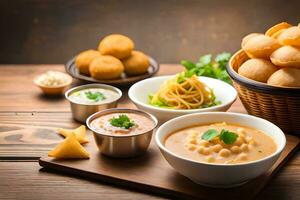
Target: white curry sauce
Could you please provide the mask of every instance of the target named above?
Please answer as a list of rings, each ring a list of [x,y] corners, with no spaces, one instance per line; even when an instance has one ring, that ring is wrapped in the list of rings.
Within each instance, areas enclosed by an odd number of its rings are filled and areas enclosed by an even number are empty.
[[[69,99],[73,102],[81,104],[92,104],[107,103],[113,101],[114,101],[119,98],[120,95],[116,92],[108,89],[96,88],[87,88],[89,89],[85,89],[78,91],[75,92],[70,95],[69,94]]]
[[[199,162],[226,164],[244,163],[261,159],[270,155],[276,151],[277,145],[271,137],[260,131],[253,128],[232,124],[228,124],[224,123],[217,123],[205,125],[201,125],[185,128],[170,134],[165,141],[165,147],[172,152],[179,156]],[[212,140],[208,141],[201,138],[204,133],[210,129],[214,129],[218,131],[227,130],[236,133],[238,136],[233,144],[225,144],[221,139],[217,137]]]

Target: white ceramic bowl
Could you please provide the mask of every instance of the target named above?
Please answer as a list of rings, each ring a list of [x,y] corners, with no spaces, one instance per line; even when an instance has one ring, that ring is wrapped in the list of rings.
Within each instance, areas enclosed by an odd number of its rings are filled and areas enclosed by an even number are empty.
[[[234,113],[216,112],[209,113],[198,113],[181,116],[171,120],[165,123],[161,126],[158,129],[155,136],[155,140],[161,152],[170,165],[181,174],[187,177],[196,183],[207,186],[224,188],[237,186],[242,184],[263,174],[269,170],[279,157],[285,146],[286,140],[284,133],[277,126],[266,120],[256,117],[250,115]],[[223,122],[232,123],[255,128],[262,131],[272,137],[277,145],[277,150],[271,155],[259,160],[246,163],[236,164],[222,164],[202,163],[190,160],[175,154],[166,149],[164,145],[165,138],[171,133],[177,130],[195,125],[212,123]]]
[[[200,80],[205,83],[208,87],[212,88],[216,96],[216,100],[222,103],[219,105],[207,108],[195,109],[173,110],[175,109],[160,108],[149,104],[149,94],[153,94],[158,91],[163,82],[173,77],[171,76],[160,76],[146,79],[138,82],[131,86],[128,93],[129,97],[139,109],[150,113],[157,117],[160,122],[164,122],[175,117],[187,114],[211,111],[227,111],[230,107],[237,97],[237,93],[235,89],[230,85],[222,81],[216,79],[205,77],[199,77]]]

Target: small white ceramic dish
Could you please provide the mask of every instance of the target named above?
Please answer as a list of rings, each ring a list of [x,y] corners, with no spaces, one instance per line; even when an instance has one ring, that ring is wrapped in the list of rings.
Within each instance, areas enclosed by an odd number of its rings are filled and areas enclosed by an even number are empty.
[[[63,72],[57,71],[49,71],[35,77],[33,81],[42,91],[45,95],[54,96],[58,95],[62,95],[65,90],[72,84],[72,77],[69,75]],[[59,74],[59,77],[64,79],[64,83],[63,83],[59,85],[52,86],[48,85],[43,85],[40,80],[41,77],[46,75],[48,72],[54,73],[58,76]]]
[[[149,104],[149,95],[154,93],[158,91],[163,82],[173,77],[171,76],[160,76],[146,79],[138,82],[131,86],[128,93],[129,97],[139,109],[150,113],[157,117],[160,122],[164,122],[175,117],[187,114],[211,111],[227,111],[230,107],[237,97],[237,93],[235,89],[230,85],[222,81],[216,79],[205,77],[200,77],[198,78],[213,90],[216,96],[216,101],[220,101],[222,103],[219,105],[207,108],[177,110],[164,108],[160,108]]]
[[[220,112],[212,112],[208,113],[198,113],[181,116],[166,122],[156,130],[155,141],[164,157],[173,168],[181,174],[195,182],[202,185],[213,187],[225,188],[238,186],[265,173],[269,170],[279,157],[285,146],[286,140],[284,133],[277,126],[266,120],[249,115],[244,114]],[[236,164],[222,164],[202,163],[190,160],[186,158],[176,155],[165,148],[164,143],[165,140],[168,135],[173,132],[180,129],[195,125],[213,123],[217,122],[223,122],[232,123],[255,128],[262,131],[272,137],[277,145],[277,150],[271,155],[259,160],[246,163]]]

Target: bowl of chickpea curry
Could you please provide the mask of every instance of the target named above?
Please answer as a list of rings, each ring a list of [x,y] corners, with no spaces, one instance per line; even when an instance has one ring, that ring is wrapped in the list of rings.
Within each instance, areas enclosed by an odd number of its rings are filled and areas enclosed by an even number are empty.
[[[157,131],[155,140],[163,155],[168,162],[175,170],[199,184],[215,187],[232,187],[240,185],[267,172],[279,157],[285,146],[286,139],[282,131],[275,125],[263,119],[245,114],[217,112],[212,113],[199,113],[182,116],[171,120],[163,124]]]

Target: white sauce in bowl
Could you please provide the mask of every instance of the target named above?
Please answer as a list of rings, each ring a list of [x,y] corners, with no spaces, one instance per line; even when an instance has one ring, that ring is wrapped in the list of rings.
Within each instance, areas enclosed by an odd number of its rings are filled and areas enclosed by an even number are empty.
[[[111,102],[116,100],[121,96],[116,92],[108,89],[96,88],[87,88],[89,89],[85,89],[74,92],[69,95],[69,98],[72,102],[80,104],[102,104]]]

